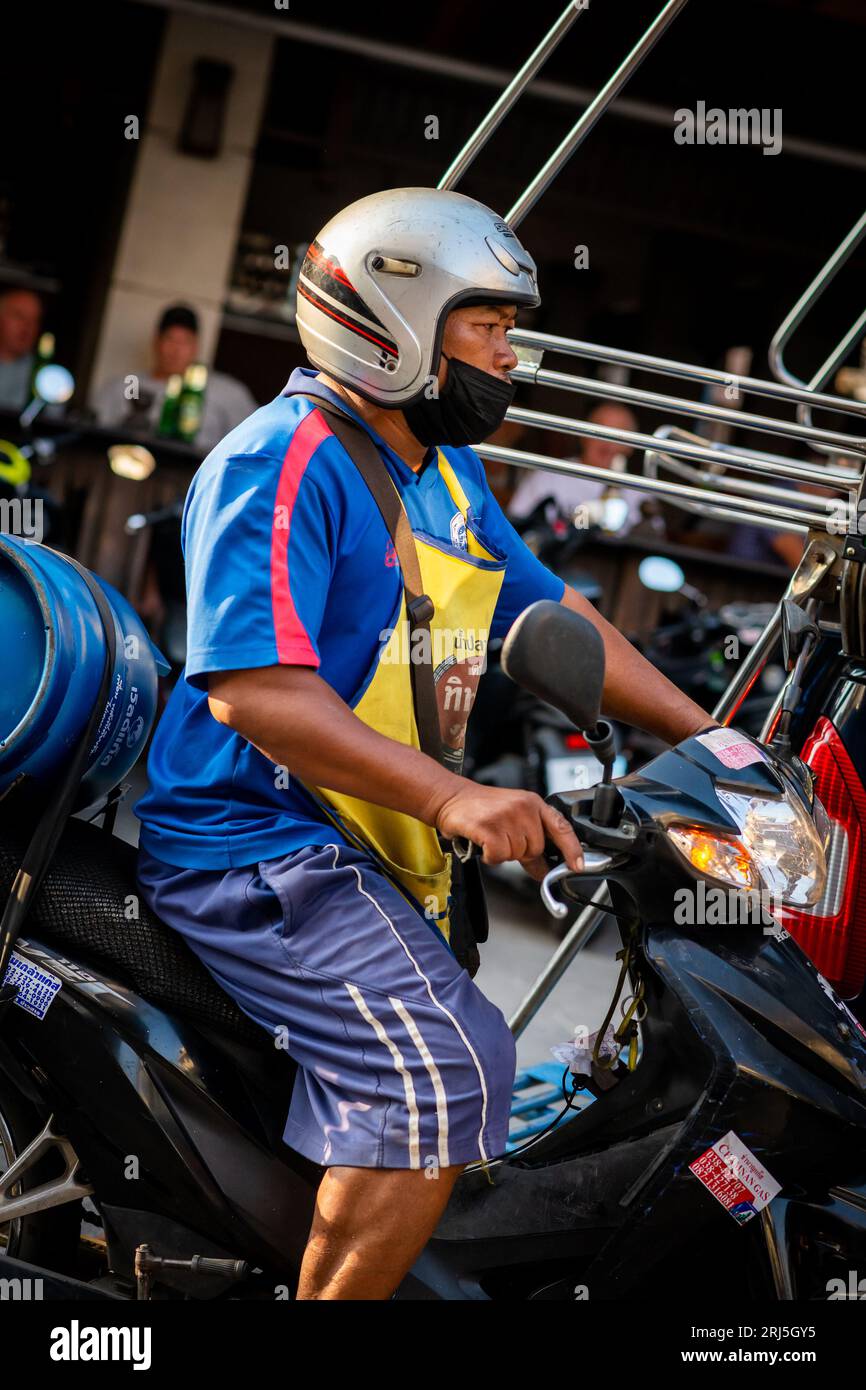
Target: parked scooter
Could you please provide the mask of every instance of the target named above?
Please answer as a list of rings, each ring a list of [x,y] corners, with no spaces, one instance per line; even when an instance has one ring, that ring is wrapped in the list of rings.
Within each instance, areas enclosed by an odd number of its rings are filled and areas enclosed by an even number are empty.
[[[656,593],[678,595],[683,601],[676,615],[661,623],[641,649],[648,660],[693,700],[710,712],[759,638],[776,609],[773,603],[734,601],[713,610],[704,594],[686,581],[681,567],[668,556],[652,555],[640,562],[638,573],[643,586]],[[779,663],[768,663],[738,712],[738,726],[758,737],[786,676]]]
[[[800,763],[726,730],[739,752],[732,758],[706,734],[690,739],[616,785],[610,781],[612,742],[599,716],[604,650],[593,626],[556,603],[539,603],[523,614],[506,642],[505,668],[543,700],[560,705],[599,753],[606,773],[598,788],[554,797],[586,846],[584,874],[553,866],[541,891],[555,912],[557,891],[577,900],[601,874],[608,880],[623,944],[621,986],[629,994],[617,1036],[626,1060],[594,1055],[587,1074],[563,1078],[567,1099],[581,1086],[597,1096],[588,1109],[512,1154],[466,1169],[436,1232],[396,1296],[468,1300],[671,1297],[700,1285],[705,1295],[769,1299],[824,1297],[827,1279],[866,1262],[866,1035],[784,928],[678,922],[675,909],[683,893],[695,905],[710,884],[735,889],[768,883],[792,911],[809,910],[825,881],[820,809]],[[321,1171],[282,1144],[294,1069],[290,1058],[222,992],[178,936],[137,903],[132,848],[91,824],[69,823],[13,957],[20,998],[6,998],[0,1018],[0,1230],[5,1237],[4,1275],[26,1258],[44,1267],[47,1297],[273,1298],[275,1288],[294,1289]],[[0,892],[8,894],[24,846],[20,824],[1,801]],[[88,1220],[87,1241],[77,1239],[83,1198]]]

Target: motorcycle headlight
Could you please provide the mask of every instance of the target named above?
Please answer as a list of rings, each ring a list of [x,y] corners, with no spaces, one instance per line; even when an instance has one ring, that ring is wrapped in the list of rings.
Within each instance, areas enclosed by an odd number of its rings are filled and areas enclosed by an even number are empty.
[[[764,798],[717,788],[716,795],[740,831],[740,838],[735,841],[690,827],[669,826],[668,835],[693,866],[712,877],[726,881],[740,889],[763,885],[780,904],[803,907],[815,905],[824,891],[827,873],[825,851],[829,824],[821,803],[816,798],[812,816],[796,794],[788,790],[779,798]]]
[[[760,889],[762,881],[746,847],[738,840],[714,834],[698,826],[676,824],[668,827],[667,834],[678,850],[694,868],[707,877],[722,880],[729,883],[738,889],[753,890]]]

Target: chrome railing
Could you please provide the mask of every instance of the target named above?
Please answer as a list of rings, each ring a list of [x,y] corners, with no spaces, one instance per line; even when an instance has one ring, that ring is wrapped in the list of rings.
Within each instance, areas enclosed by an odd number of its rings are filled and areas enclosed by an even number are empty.
[[[722,427],[726,442],[708,440],[673,423],[663,423],[652,435],[516,405],[508,411],[507,418],[526,427],[578,437],[614,441],[637,453],[644,471],[626,475],[532,450],[485,444],[476,450],[485,459],[587,478],[650,493],[699,514],[804,535],[804,553],[768,625],[739,668],[713,714],[723,723],[730,722],[779,640],[783,599],[803,604],[814,594],[838,596],[843,651],[866,657],[866,563],[860,562],[860,505],[866,498],[866,402],[823,393],[825,386],[866,329],[866,310],[808,382],[795,377],[784,361],[785,348],[811,307],[866,235],[865,213],[802,295],[775,335],[769,354],[773,381],[554,335],[516,328],[509,336],[522,360],[511,376],[518,383],[688,417],[690,421]],[[670,0],[505,215],[516,227],[566,163],[687,1]],[[537,71],[587,6],[586,0],[572,0],[448,168],[438,187],[454,188]],[[510,1024],[516,1036],[525,1028],[598,921],[606,901],[602,884],[554,957],[536,981]],[[541,366],[545,354],[558,354],[665,379],[663,387],[653,390]],[[743,399],[754,395],[792,413],[787,420],[742,409]],[[771,452],[773,440],[823,456],[827,463]],[[729,442],[737,431],[764,435],[771,448],[759,449]],[[670,390],[671,382],[688,382],[710,394],[710,400],[695,400]],[[833,413],[838,423],[832,428],[812,424],[814,408]],[[734,407],[717,403],[720,392]],[[661,467],[678,478],[659,477]]]
[[[555,335],[517,328],[509,336],[523,359],[512,374],[514,381],[646,408],[724,427],[727,432],[752,431],[837,459],[854,459],[855,467],[790,458],[785,455],[710,441],[672,426],[663,426],[654,436],[602,426],[595,422],[513,406],[506,418],[524,425],[586,438],[614,440],[643,455],[644,473],[627,477],[629,487],[652,492],[692,511],[768,526],[767,506],[773,505],[772,521],[796,533],[827,528],[828,512],[838,519],[838,499],[861,489],[866,456],[866,403],[821,393],[816,380],[801,383],[784,366],[783,349],[811,304],[866,234],[865,214],[793,309],[774,340],[774,367],[778,380],[767,380]],[[515,227],[534,205],[687,2],[669,0],[510,209],[506,219]],[[586,0],[572,0],[492,107],[444,173],[439,188],[454,188],[544,63],[587,7]],[[548,352],[700,386],[736,402],[736,408],[659,389],[651,390],[543,367],[540,359]],[[477,451],[490,460],[610,481],[610,475],[580,462],[554,458],[542,452],[485,445]],[[794,410],[796,418],[782,419],[741,408],[743,398],[753,395]],[[816,406],[842,417],[847,428],[814,427],[809,411]],[[658,477],[659,464],[680,472],[680,482]],[[800,492],[805,484],[823,489],[821,493]],[[770,479],[797,487],[774,487]]]

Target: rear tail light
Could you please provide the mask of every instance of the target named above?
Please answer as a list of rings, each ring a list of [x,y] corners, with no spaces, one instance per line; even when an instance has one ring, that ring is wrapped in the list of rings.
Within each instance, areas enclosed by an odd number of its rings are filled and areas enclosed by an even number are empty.
[[[566,747],[570,750],[585,750],[589,748],[587,741],[581,733],[577,732],[570,732],[565,735],[564,742]]]
[[[809,909],[781,909],[777,917],[839,994],[847,999],[861,992],[866,976],[866,791],[834,725],[822,716],[802,749],[801,758],[814,771],[815,792],[824,807],[830,823],[827,884],[821,900]]]

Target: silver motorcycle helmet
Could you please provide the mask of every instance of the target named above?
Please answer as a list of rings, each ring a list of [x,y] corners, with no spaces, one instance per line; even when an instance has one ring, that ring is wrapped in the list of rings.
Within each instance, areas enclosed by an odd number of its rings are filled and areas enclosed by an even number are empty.
[[[310,363],[382,408],[404,409],[420,398],[437,369],[447,313],[462,304],[484,302],[536,306],[540,303],[535,262],[504,220],[490,208],[460,193],[429,188],[400,188],[371,194],[345,207],[323,227],[309,248],[298,278],[296,323]]]

